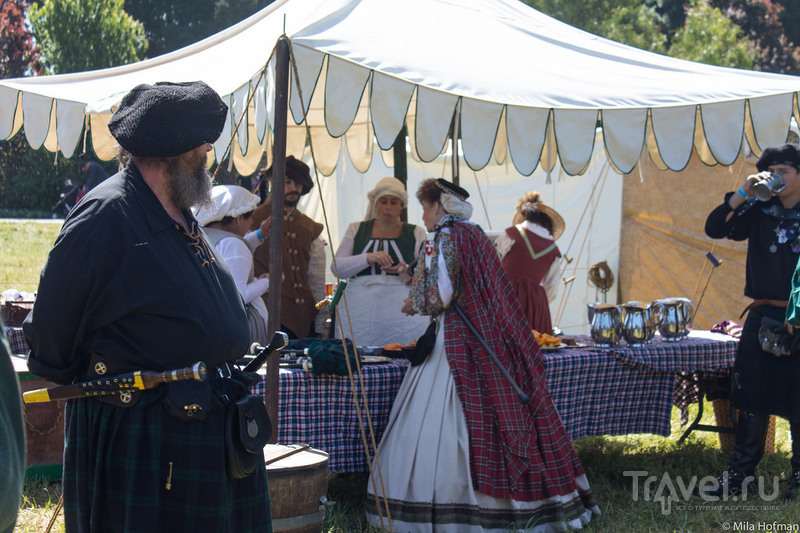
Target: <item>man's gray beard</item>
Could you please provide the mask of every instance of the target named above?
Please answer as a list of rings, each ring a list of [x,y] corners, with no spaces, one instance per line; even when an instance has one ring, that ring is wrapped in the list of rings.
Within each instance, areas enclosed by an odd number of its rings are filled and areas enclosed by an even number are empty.
[[[198,163],[174,160],[169,162],[165,173],[167,177],[166,185],[169,196],[178,209],[188,209],[194,206],[201,207],[210,207],[211,201],[212,178],[205,167],[205,160]]]

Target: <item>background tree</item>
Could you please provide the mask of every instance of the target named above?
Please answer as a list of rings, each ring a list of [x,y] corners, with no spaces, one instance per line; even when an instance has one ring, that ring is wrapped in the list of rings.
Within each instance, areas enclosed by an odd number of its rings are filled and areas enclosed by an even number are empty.
[[[244,19],[272,2],[271,0],[125,0],[125,11],[143,24],[149,44],[149,57],[155,57],[199,41]]]
[[[603,23],[611,13],[623,8],[636,8],[642,0],[583,0],[579,1],[571,0],[522,0],[528,5],[561,21],[594,34],[603,35],[601,31]]]
[[[110,67],[137,61],[143,58],[147,48],[144,27],[123,10],[123,0],[44,0],[41,5],[34,3],[27,12],[36,41],[42,47],[43,57],[50,71],[54,73],[64,73],[84,71]]]
[[[47,202],[53,202],[55,190],[53,180],[46,176],[44,180],[28,179],[32,174],[38,178],[52,167],[51,156],[44,152],[32,150],[22,134],[18,134],[8,142],[0,142],[0,211],[13,215],[13,210],[23,207],[36,206],[49,215]],[[25,17],[28,4],[25,0],[3,0],[0,4],[0,78],[20,77],[27,75],[37,75],[45,69],[40,61],[40,50],[35,44]]]
[[[783,10],[780,16],[781,23],[789,40],[796,45],[800,44],[800,16],[800,2],[793,0],[786,0],[778,3],[782,4]]]
[[[800,54],[789,36],[785,35],[784,24],[781,18],[784,9],[781,4],[767,0],[709,0],[710,5],[720,9],[726,17],[741,27],[754,48],[756,52],[754,68],[758,70],[780,73],[800,74]],[[796,19],[786,27],[794,27],[798,24]],[[796,1],[790,5],[798,6]]]
[[[43,72],[43,66],[40,60],[41,51],[35,44],[24,15],[29,5],[23,0],[4,0],[0,5],[0,78],[20,77],[29,74],[35,75]]]
[[[704,0],[692,0],[692,4],[688,11],[684,27],[676,32],[669,50],[671,56],[714,65],[746,69],[752,69],[757,52],[743,36],[744,32],[739,26],[724,16],[720,10],[712,7]]]
[[[615,9],[600,25],[600,33],[607,38],[622,43],[642,49],[658,53],[666,53],[667,47],[667,37],[663,32],[661,18],[654,7],[641,4],[636,6],[622,6]]]

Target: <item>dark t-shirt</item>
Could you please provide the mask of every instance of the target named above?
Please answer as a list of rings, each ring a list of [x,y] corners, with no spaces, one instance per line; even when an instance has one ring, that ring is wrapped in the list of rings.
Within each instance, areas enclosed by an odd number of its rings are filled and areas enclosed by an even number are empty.
[[[85,377],[90,354],[95,353],[119,367],[162,371],[189,366],[201,360],[211,368],[223,362],[237,359],[246,352],[249,344],[249,328],[242,300],[224,261],[218,257],[189,211],[182,212],[192,231],[193,238],[171,219],[134,165],[130,165],[91,191],[69,214],[43,269],[33,310],[22,326],[31,351],[28,365],[32,373],[59,383],[68,383]]]

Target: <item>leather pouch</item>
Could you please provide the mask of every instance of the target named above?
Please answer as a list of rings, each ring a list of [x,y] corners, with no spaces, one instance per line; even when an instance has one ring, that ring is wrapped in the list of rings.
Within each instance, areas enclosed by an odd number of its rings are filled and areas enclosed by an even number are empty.
[[[212,399],[212,390],[210,384],[206,381],[190,381],[172,382],[161,386],[166,388],[166,393],[163,401],[168,413],[175,418],[182,421],[204,421]]]
[[[789,334],[785,323],[778,321],[766,316],[762,317],[758,334],[759,344],[763,350],[776,356],[783,356],[790,355],[798,350],[800,342],[800,337],[796,332],[793,336]]]
[[[226,465],[229,476],[233,479],[242,479],[252,474],[263,459],[262,452],[272,433],[272,427],[265,407],[263,398],[254,394],[248,394],[241,399],[230,404],[226,407],[225,424],[225,433]]]

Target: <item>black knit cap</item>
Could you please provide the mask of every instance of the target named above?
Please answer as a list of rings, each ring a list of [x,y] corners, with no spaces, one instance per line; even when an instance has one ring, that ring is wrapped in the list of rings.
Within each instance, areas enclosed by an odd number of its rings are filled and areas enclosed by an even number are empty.
[[[757,161],[756,166],[759,171],[767,171],[769,166],[783,164],[791,166],[800,170],[800,150],[797,145],[788,143],[778,147],[768,147],[762,153],[761,157]]]
[[[442,191],[457,197],[458,198],[465,201],[469,196],[469,192],[457,185],[449,181],[439,177],[436,181],[436,184]]]
[[[109,130],[120,145],[134,156],[145,157],[174,157],[190,151],[206,143],[213,143],[218,139],[224,126],[228,107],[214,90],[203,81],[178,83],[160,82],[153,85],[141,84],[132,89],[123,99],[109,122]]]
[[[302,186],[301,196],[307,194],[314,186],[310,173],[310,167],[302,161],[297,159],[293,155],[288,155],[285,161],[285,171],[286,177],[298,184]],[[272,179],[272,165],[265,172],[266,177]]]

